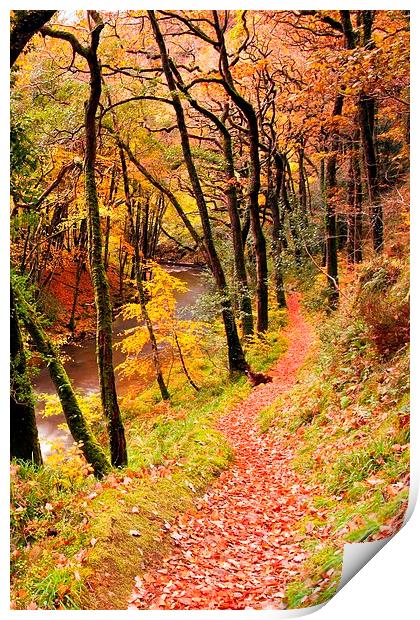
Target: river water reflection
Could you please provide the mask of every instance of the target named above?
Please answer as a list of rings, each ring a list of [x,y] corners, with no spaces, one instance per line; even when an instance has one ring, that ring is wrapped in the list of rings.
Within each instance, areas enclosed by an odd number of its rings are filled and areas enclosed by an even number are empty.
[[[66,370],[73,383],[74,388],[86,394],[90,394],[99,391],[96,357],[95,338],[86,338],[82,343],[65,345],[63,351],[68,359],[65,363]],[[184,292],[176,292],[177,308],[178,313],[182,312],[183,318],[191,318],[191,313],[187,310],[192,307],[200,296],[208,290],[208,284],[203,270],[194,266],[164,266],[171,274],[184,282],[188,286],[188,290]],[[68,447],[73,441],[68,431],[59,429],[58,425],[64,422],[64,415],[50,416],[46,418],[42,416],[43,403],[40,399],[37,405],[37,423],[41,446],[44,456],[51,450],[49,442],[58,440]],[[54,394],[56,390],[44,365],[34,380],[34,389],[36,395],[41,393]],[[135,319],[127,320],[117,317],[113,324],[114,342],[121,341],[124,336],[124,331],[136,324]],[[124,395],[132,385],[133,379],[122,377],[117,371],[116,376],[117,392]],[[114,349],[113,361],[115,367],[123,361],[125,356],[119,349]]]

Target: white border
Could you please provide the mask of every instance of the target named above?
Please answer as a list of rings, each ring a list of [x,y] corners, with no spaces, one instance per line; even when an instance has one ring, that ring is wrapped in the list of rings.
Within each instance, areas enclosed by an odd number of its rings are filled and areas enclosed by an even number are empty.
[[[418,595],[420,512],[418,508],[405,527],[326,606],[315,613],[319,620],[349,620],[356,617],[389,620],[397,617],[402,620],[411,620],[418,617]],[[9,611],[8,587],[9,562],[8,469],[9,441],[8,417],[9,327],[8,299],[9,295],[8,235],[9,191],[8,185],[9,171],[9,131],[9,10],[14,9],[31,9],[35,8],[69,10],[74,8],[74,4],[65,2],[24,2],[20,1],[0,7],[0,58],[4,61],[0,64],[2,92],[0,107],[1,113],[0,132],[2,148],[0,152],[1,177],[0,190],[1,201],[0,234],[0,289],[3,301],[0,305],[0,324],[2,332],[0,366],[0,391],[2,407],[1,437],[0,532],[0,559],[1,565],[0,608],[7,616],[28,618],[33,612]],[[412,183],[412,316],[416,319],[420,311],[419,300],[419,217],[420,213],[418,183],[420,172],[418,150],[419,140],[418,121],[414,112],[412,116],[412,151],[411,155]],[[419,343],[419,321],[414,319],[412,327],[412,375],[414,379],[412,391],[413,412],[412,417],[412,495],[418,491],[418,476],[420,469],[419,415],[418,411],[420,382]],[[124,9],[155,8],[214,9],[290,9],[294,3],[256,1],[196,2],[151,2],[143,3],[123,2]],[[412,1],[403,3],[370,1],[369,8],[385,9],[411,9],[412,22],[412,68],[418,61],[419,12]],[[209,614],[213,617],[244,614],[254,617],[285,617],[284,612],[261,611],[227,612],[185,611],[172,612],[144,611],[140,613],[168,619],[168,614]],[[292,8],[307,9],[313,8],[332,9],[348,8],[348,3],[327,1],[315,3],[300,3]],[[412,108],[415,113],[419,92],[417,74],[412,69]],[[73,617],[87,612],[67,611],[37,611],[37,617],[64,613]],[[88,7],[115,11],[115,2],[104,1],[99,4],[91,2]],[[99,617],[124,613],[130,616],[139,612],[89,611]],[[366,2],[351,2],[351,9],[366,8]]]

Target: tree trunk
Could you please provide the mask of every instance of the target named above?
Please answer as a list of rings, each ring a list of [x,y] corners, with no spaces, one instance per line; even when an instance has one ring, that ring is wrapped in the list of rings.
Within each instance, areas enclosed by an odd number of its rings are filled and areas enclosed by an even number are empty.
[[[104,259],[103,257],[105,271],[106,270],[107,271],[109,263],[109,241],[111,226],[111,220],[110,215],[107,215],[106,218],[105,234],[104,249]]]
[[[355,200],[354,207],[354,216],[355,220],[354,227],[354,259],[355,263],[361,263],[363,259],[363,196],[361,174],[360,163],[358,155],[357,153],[352,161],[354,179],[355,181],[355,191],[354,196]]]
[[[97,54],[100,33],[103,27],[102,22],[98,22],[91,35],[92,42],[87,55],[90,72],[90,96],[85,108],[85,127],[86,147],[84,167],[85,181],[85,199],[89,222],[89,253],[91,276],[95,294],[95,302],[97,317],[97,355],[102,405],[107,422],[110,444],[112,464],[117,467],[123,467],[127,465],[127,453],[125,435],[117,398],[113,362],[112,333],[112,310],[108,283],[102,256],[102,247],[101,226],[95,174],[96,148],[96,123],[95,118],[101,94],[101,72]]]
[[[299,215],[296,208],[292,206],[289,196],[289,192],[294,188],[287,183],[287,179],[292,180],[291,170],[286,155],[280,155],[281,160],[277,158],[276,163],[278,170],[277,174],[279,174],[281,189],[280,193],[281,201],[284,209],[288,215],[289,225],[293,246],[296,265],[299,268],[302,264],[302,247],[301,232],[299,226]],[[283,246],[286,242],[286,237],[283,230]],[[281,168],[281,173],[278,172]]]
[[[150,199],[146,194],[145,199],[144,211],[142,223],[141,244],[142,248],[141,251],[143,260],[147,260],[149,256],[148,257],[149,237],[149,221],[150,207],[149,203]],[[134,222],[132,222],[132,229],[134,232]],[[140,240],[137,240],[138,244]]]
[[[199,211],[204,237],[207,258],[213,274],[221,299],[221,307],[228,348],[229,367],[231,372],[239,372],[244,373],[247,367],[244,353],[240,342],[225,275],[215,247],[206,203],[199,179],[192,156],[187,128],[181,101],[178,94],[172,72],[166,46],[153,11],[148,11],[148,13],[160,52],[163,68],[175,111],[180,135],[184,158]]]
[[[336,176],[337,164],[338,136],[336,133],[332,138],[329,157],[327,162],[325,179],[326,223],[326,251],[327,285],[329,290],[328,297],[329,306],[332,310],[337,307],[339,298],[338,279],[338,260],[337,225],[335,203],[337,188],[337,180]],[[343,95],[336,96],[333,112],[333,116],[341,116],[343,105]]]
[[[80,228],[80,233],[77,241],[76,260],[76,267],[75,286],[72,307],[68,325],[70,330],[73,332],[75,328],[75,315],[80,289],[80,284],[83,271],[85,269],[87,236],[87,225],[86,218],[84,218],[81,223]]]
[[[104,247],[104,258],[103,258],[105,269],[107,272],[109,263],[109,243],[111,228],[111,218],[109,212],[106,218],[105,236]],[[112,204],[114,196],[116,189],[116,168],[115,164],[112,166],[111,177],[109,192],[107,200],[107,206],[108,210]]]
[[[359,102],[359,114],[362,142],[366,169],[370,208],[370,214],[373,245],[375,252],[380,253],[383,249],[384,238],[383,225],[383,217],[382,206],[380,200],[378,168],[375,139],[375,103],[373,98],[366,95],[361,95]]]
[[[42,465],[42,456],[38,436],[31,384],[27,374],[26,359],[16,308],[16,303],[12,287],[10,291],[10,352],[11,356],[10,379],[10,458],[16,458]]]
[[[234,254],[235,275],[239,288],[239,304],[241,319],[242,335],[245,337],[253,334],[254,328],[251,294],[249,290],[245,259],[244,247],[239,210],[238,201],[232,144],[232,138],[225,124],[229,109],[226,104],[222,118],[220,120],[215,114],[199,104],[188,92],[183,90],[186,95],[189,102],[194,108],[208,118],[215,124],[221,135],[223,152],[225,161],[225,172],[226,182],[224,191],[226,198],[227,205],[232,234],[232,242]]]
[[[76,267],[75,283],[73,299],[71,311],[68,326],[71,332],[73,333],[75,329],[75,314],[80,290],[80,286],[81,278],[84,267],[84,258],[80,255],[77,260]]]
[[[363,200],[359,154],[355,149],[360,135],[357,133],[354,140],[353,149],[350,157],[349,168],[348,191],[349,217],[348,215],[348,229],[347,250],[350,263],[360,263],[363,257],[362,250],[362,198]]]
[[[383,250],[384,237],[383,226],[383,214],[380,199],[378,166],[375,139],[375,99],[370,95],[362,93],[358,102],[359,123],[366,169],[370,208],[370,216],[374,251],[378,253]],[[365,50],[371,50],[375,47],[372,38],[372,29],[376,11],[364,10],[359,13],[360,23],[360,30],[358,38],[353,28],[349,11],[340,11],[342,26],[347,50],[356,48],[356,43]]]
[[[249,148],[249,183],[248,190],[251,225],[256,262],[257,331],[262,333],[268,330],[268,273],[266,243],[260,220],[259,195],[261,184],[261,169],[259,153],[259,133],[257,116],[251,103],[243,98],[236,90],[232,77],[222,29],[220,25],[217,11],[213,11],[214,23],[219,42],[220,60],[220,66],[223,78],[223,86],[235,104],[245,116],[248,126],[250,143]]]
[[[111,451],[111,461],[114,466],[121,467],[127,465],[127,453],[125,436],[116,393],[112,349],[112,310],[108,283],[102,255],[102,240],[100,216],[95,175],[96,149],[96,116],[101,95],[101,68],[97,55],[97,50],[103,25],[99,12],[92,10],[88,12],[88,21],[94,24],[90,32],[90,46],[85,48],[71,32],[42,27],[42,34],[69,42],[75,54],[81,55],[88,62],[90,78],[90,89],[89,98],[85,105],[85,156],[84,165],[85,199],[88,221],[89,258],[91,277],[95,295],[95,304],[97,316],[97,328],[96,333],[98,369],[102,406],[107,422]]]
[[[67,424],[75,442],[81,444],[81,449],[86,459],[93,468],[95,476],[101,477],[110,471],[110,466],[104,452],[96,442],[90,430],[87,425],[79,406],[69,378],[60,360],[59,355],[47,334],[43,329],[34,311],[27,302],[19,297],[18,302],[19,314],[26,330],[32,339],[37,350],[41,355],[56,388]]]
[[[382,205],[380,199],[379,172],[375,139],[375,99],[371,96],[363,93],[359,100],[359,111],[361,135],[367,174],[367,178],[369,194],[369,199],[371,207],[371,221],[373,245],[375,252],[379,253],[383,251],[384,238]],[[375,46],[372,36],[372,29],[376,12],[371,10],[363,10],[361,13],[362,27],[361,34],[361,45],[367,50],[372,50]]]
[[[275,153],[274,157],[275,171],[275,184],[273,188],[269,188],[268,193],[268,199],[272,217],[272,255],[274,271],[276,295],[277,306],[281,309],[286,308],[286,300],[284,288],[282,258],[283,246],[282,239],[284,235],[282,220],[279,207],[284,170],[283,159],[279,153]]]
[[[177,348],[182,367],[185,375],[188,381],[193,388],[194,390],[199,391],[201,390],[193,380],[189,373],[185,363],[185,361],[179,341],[177,334],[174,331],[174,339],[177,346]]]
[[[28,42],[41,27],[50,20],[56,11],[48,10],[31,10],[27,11],[19,10],[14,10],[11,22],[10,47],[10,66],[12,67]]]
[[[299,199],[301,220],[303,225],[307,225],[307,202],[306,181],[304,161],[304,149],[303,144],[298,146],[298,157],[299,179]]]

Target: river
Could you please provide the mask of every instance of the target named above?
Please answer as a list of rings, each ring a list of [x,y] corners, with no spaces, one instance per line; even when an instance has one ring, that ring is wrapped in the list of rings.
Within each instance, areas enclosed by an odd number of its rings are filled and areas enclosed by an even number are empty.
[[[88,338],[79,343],[73,343],[62,347],[66,357],[65,367],[75,389],[85,394],[91,394],[99,391],[95,339]],[[188,290],[183,292],[175,292],[178,313],[182,312],[183,318],[191,318],[191,313],[187,310],[194,306],[199,296],[208,291],[208,284],[203,270],[197,267],[173,265],[165,265],[165,269],[172,275],[178,278],[188,286]],[[73,440],[68,430],[58,428],[65,420],[63,414],[53,416],[43,417],[44,403],[40,398],[36,406],[38,431],[43,455],[46,456],[51,450],[51,441],[60,441],[66,446],[70,446]],[[48,372],[47,368],[43,366],[33,382],[35,394],[56,394],[55,389]],[[126,329],[135,326],[135,319],[127,320],[117,317],[113,323],[114,343],[122,340]],[[134,380],[123,377],[116,371],[116,383],[118,394],[124,394],[132,386]],[[124,359],[124,354],[116,347],[113,355],[114,367],[118,366]]]

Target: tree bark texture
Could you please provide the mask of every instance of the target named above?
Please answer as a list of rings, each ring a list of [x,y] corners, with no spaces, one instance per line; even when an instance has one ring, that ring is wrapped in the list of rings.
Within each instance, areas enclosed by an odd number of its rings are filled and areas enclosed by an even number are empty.
[[[366,171],[369,198],[372,239],[375,252],[380,253],[383,249],[384,239],[383,212],[380,200],[379,176],[375,136],[375,100],[373,96],[363,92],[359,98],[358,105],[359,121]],[[369,10],[360,11],[360,31],[358,36],[352,27],[350,11],[339,11],[343,28],[346,49],[354,49],[357,45],[367,50],[374,49],[374,44],[372,37],[372,29],[375,17],[375,11]]]
[[[361,95],[359,102],[359,110],[360,126],[366,171],[369,196],[371,225],[373,245],[375,252],[380,253],[383,249],[384,240],[383,219],[383,212],[380,197],[378,167],[375,139],[375,102],[373,98],[366,95]]]
[[[41,325],[36,313],[24,299],[18,297],[19,316],[32,340],[36,349],[41,355],[56,389],[69,430],[75,442],[81,444],[81,449],[86,459],[93,468],[95,476],[101,477],[110,471],[110,466],[107,458],[101,447],[96,442],[85,420],[79,405],[69,378],[60,359],[57,351]]]
[[[337,187],[337,177],[336,179],[337,165],[338,135],[334,134],[331,141],[330,152],[327,163],[325,179],[326,221],[326,251],[327,283],[329,291],[328,298],[330,308],[333,309],[337,307],[339,298],[338,277],[338,254],[337,231],[337,224],[335,202]],[[343,95],[338,95],[334,103],[333,116],[341,116],[343,105]]]
[[[102,255],[102,240],[100,216],[95,174],[96,151],[97,147],[96,134],[96,115],[101,95],[101,69],[97,54],[100,36],[104,26],[98,11],[88,11],[89,22],[93,25],[90,35],[90,47],[83,46],[75,35],[69,32],[43,27],[41,31],[43,35],[64,40],[70,43],[74,52],[84,57],[89,66],[90,84],[89,98],[85,105],[85,153],[84,168],[85,200],[88,223],[89,257],[91,277],[94,290],[97,319],[96,339],[99,381],[102,405],[107,424],[110,443],[112,466],[121,467],[127,466],[127,451],[124,430],[116,393],[112,345],[112,309],[108,282]]]
[[[56,11],[36,10],[23,11],[21,10],[15,10],[11,22],[10,47],[10,66],[12,67],[15,62],[24,49],[27,44],[36,32],[51,19]]]
[[[42,458],[38,435],[32,392],[32,387],[27,374],[27,367],[21,332],[17,314],[16,303],[12,287],[11,286],[10,309],[10,349],[11,360],[10,383],[10,458],[16,458],[42,465]]]
[[[231,229],[231,233],[234,256],[235,274],[239,287],[239,304],[241,320],[242,334],[245,337],[253,334],[254,326],[251,295],[249,290],[244,248],[237,192],[232,142],[232,138],[225,124],[229,109],[226,104],[222,119],[193,99],[187,90],[183,90],[181,84],[180,86],[192,107],[211,120],[215,125],[221,135],[226,182],[224,191],[226,198]]]
[[[102,241],[100,216],[95,175],[96,147],[96,124],[95,117],[98,107],[101,94],[101,71],[97,55],[100,33],[104,26],[99,20],[91,34],[91,45],[87,52],[86,58],[88,62],[90,73],[90,95],[85,107],[85,132],[86,146],[84,166],[85,184],[85,199],[89,222],[89,258],[92,282],[94,288],[97,319],[97,332],[96,336],[99,379],[102,405],[107,422],[108,432],[110,441],[111,461],[114,467],[123,467],[127,465],[127,450],[124,429],[117,398],[113,360],[112,325],[112,309],[108,282],[102,255]]]
[[[223,86],[232,100],[244,115],[247,121],[249,134],[249,175],[248,196],[251,226],[256,263],[257,332],[265,332],[268,328],[268,272],[266,243],[260,219],[259,196],[261,185],[261,168],[259,152],[259,133],[257,116],[251,103],[242,97],[236,90],[231,73],[223,33],[220,25],[217,11],[213,11],[215,27],[218,38],[218,46],[220,54],[220,67],[223,78]]]

